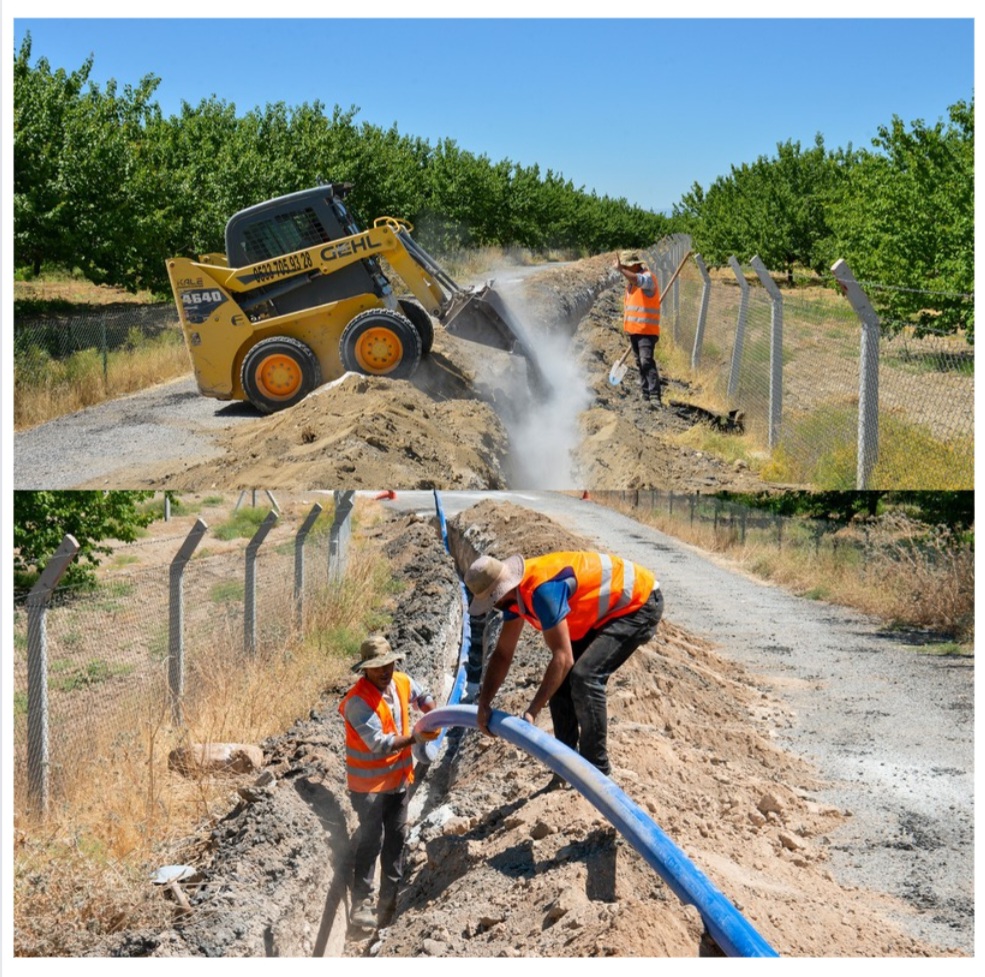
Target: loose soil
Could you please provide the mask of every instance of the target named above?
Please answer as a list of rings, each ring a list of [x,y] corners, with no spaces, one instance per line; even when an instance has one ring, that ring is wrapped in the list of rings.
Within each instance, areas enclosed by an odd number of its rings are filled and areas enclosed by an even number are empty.
[[[15,487],[173,489],[177,490],[351,488],[673,488],[681,491],[768,490],[746,461],[730,462],[679,444],[680,435],[706,420],[687,409],[696,400],[686,379],[664,373],[666,408],[654,411],[640,400],[635,366],[617,387],[608,382],[609,369],[627,347],[622,325],[622,288],[609,254],[537,270],[507,269],[490,275],[514,318],[523,326],[554,389],[546,401],[533,401],[523,358],[461,340],[437,326],[433,349],[410,380],[394,381],[348,374],[316,391],[295,407],[271,416],[258,416],[249,405],[220,405],[174,383],[25,431],[15,438]],[[81,454],[77,446],[96,444],[100,450]],[[191,417],[189,397],[202,417]]]
[[[229,781],[234,793],[228,812],[189,839],[173,860],[194,866],[198,874],[184,886],[193,910],[162,932],[127,932],[79,955],[119,956],[634,957],[694,957],[712,953],[696,909],[683,906],[665,882],[576,790],[545,790],[551,774],[541,763],[501,740],[462,730],[450,731],[436,763],[417,770],[406,881],[393,925],[373,934],[348,931],[343,866],[356,823],[345,787],[342,723],[336,708],[347,687],[339,685],[290,730],[263,743],[265,774]],[[906,935],[895,921],[913,910],[894,898],[839,883],[831,869],[832,834],[851,820],[850,812],[817,800],[824,785],[812,765],[778,746],[777,735],[792,719],[778,691],[667,615],[654,639],[637,651],[609,682],[610,746],[616,784],[668,835],[781,956],[880,957],[964,956]],[[389,638],[408,655],[403,667],[445,700],[461,644],[463,603],[459,579],[432,520],[397,513],[371,531],[406,585],[394,599]],[[581,548],[591,544],[545,516],[496,499],[481,501],[448,521],[451,549],[461,563],[477,551],[497,554]],[[540,637],[527,628],[495,707],[519,715],[539,681],[547,659]],[[497,630],[490,621],[483,643],[487,650]],[[546,709],[538,724],[551,730]]]

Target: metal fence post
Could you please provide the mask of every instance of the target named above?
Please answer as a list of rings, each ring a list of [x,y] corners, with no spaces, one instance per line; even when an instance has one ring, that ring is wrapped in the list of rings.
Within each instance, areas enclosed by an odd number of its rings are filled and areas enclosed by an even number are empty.
[[[173,725],[181,725],[183,721],[182,704],[184,684],[184,646],[183,641],[184,623],[183,585],[185,567],[207,530],[207,525],[202,519],[198,519],[179,549],[169,567],[169,624],[168,685]]]
[[[316,520],[322,512],[322,506],[316,502],[311,511],[300,528],[295,539],[295,555],[294,596],[296,624],[299,631],[303,626],[304,561],[304,547],[305,541]]]
[[[760,258],[755,255],[750,263],[770,297],[771,303],[770,377],[768,446],[772,451],[778,443],[782,418],[782,349],[783,303],[781,293]]]
[[[691,362],[692,370],[697,370],[700,360],[704,333],[711,291],[711,280],[706,266],[700,254],[695,254],[694,259],[703,280],[703,285],[698,318],[692,351]]]
[[[347,559],[347,552],[348,542],[351,535],[351,514],[353,507],[354,491],[335,491],[333,495],[335,508],[334,520],[330,533],[329,558],[329,579],[333,582],[339,582],[344,576]]]
[[[840,259],[831,267],[843,293],[848,299],[861,323],[859,382],[859,399],[856,488],[860,490],[868,489],[873,471],[878,459],[879,391],[879,350],[880,324],[878,316],[844,260]]]
[[[727,392],[727,398],[731,404],[738,391],[749,299],[749,285],[736,257],[732,255],[728,260],[740,288],[740,301],[736,327],[735,339],[732,352]]]
[[[270,511],[248,545],[246,552],[245,590],[244,597],[244,641],[246,654],[255,655],[257,649],[256,634],[256,562],[259,548],[278,519],[276,511]]]
[[[55,588],[80,548],[74,536],[66,535],[56,553],[51,557],[27,598],[28,676],[28,750],[28,788],[32,803],[43,816],[47,816],[50,797],[50,771],[48,725],[48,675],[46,617],[47,607]]]

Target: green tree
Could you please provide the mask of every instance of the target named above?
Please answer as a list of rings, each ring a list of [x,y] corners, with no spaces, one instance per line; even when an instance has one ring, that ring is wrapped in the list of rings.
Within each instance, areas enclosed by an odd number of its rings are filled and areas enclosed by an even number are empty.
[[[690,229],[695,247],[709,264],[723,265],[732,254],[745,261],[757,255],[769,269],[786,272],[788,280],[792,283],[795,265],[821,271],[826,254],[824,243],[831,237],[826,215],[827,202],[839,177],[838,168],[842,158],[825,150],[822,136],[817,134],[813,148],[803,151],[799,142],[789,141],[778,145],[775,157],[760,156],[755,162],[732,167],[729,176],[719,178],[705,191],[696,184],[674,209],[674,215]]]
[[[66,120],[70,116],[89,77],[93,64],[91,55],[77,71],[52,70],[47,59],[40,58],[33,68],[30,63],[32,50],[31,34],[27,33],[13,64],[14,113],[13,118],[13,171],[14,261],[18,267],[30,267],[36,276],[45,260],[60,261],[66,255],[64,227],[69,214],[68,201],[60,188],[61,166],[63,160]]]
[[[130,542],[137,538],[138,531],[154,521],[154,514],[140,505],[154,495],[152,491],[16,491],[14,495],[14,574],[22,581],[41,571],[60,545],[65,535],[72,535],[79,544],[79,550],[62,581],[71,585],[85,585],[94,582],[94,570],[103,556],[113,552],[107,541]]]
[[[881,128],[873,142],[877,152],[866,153],[855,163],[840,199],[832,200],[829,211],[834,246],[859,280],[880,284],[868,292],[891,328],[913,323],[919,333],[931,330],[965,331],[969,342],[974,342],[974,100],[950,106],[947,125],[941,119],[931,127],[917,119],[908,128],[898,116]]]
[[[150,100],[160,80],[148,74],[136,87],[124,86],[122,94],[113,80],[102,90],[90,80],[92,56],[76,72],[53,71],[44,57],[31,67],[31,36],[27,34],[17,54],[14,67],[14,263],[38,274],[44,261],[80,269],[91,280],[138,288],[145,276],[147,236],[143,223],[154,211],[143,194],[136,192],[135,178],[144,191],[150,184],[137,178],[145,166],[140,157],[145,148],[145,125],[158,111]]]

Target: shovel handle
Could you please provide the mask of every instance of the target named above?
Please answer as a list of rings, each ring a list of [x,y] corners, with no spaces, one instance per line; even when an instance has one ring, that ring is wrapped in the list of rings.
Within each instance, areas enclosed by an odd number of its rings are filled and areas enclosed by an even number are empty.
[[[667,284],[661,293],[660,298],[662,303],[664,298],[672,285],[682,270],[692,251],[688,250],[685,254],[680,263],[669,280]]]

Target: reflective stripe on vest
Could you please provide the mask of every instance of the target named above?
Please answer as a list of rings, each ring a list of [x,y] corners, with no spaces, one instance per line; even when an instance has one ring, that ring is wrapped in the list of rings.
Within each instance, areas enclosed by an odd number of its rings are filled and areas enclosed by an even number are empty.
[[[660,335],[660,298],[659,289],[655,282],[654,294],[647,296],[641,288],[635,286],[624,295],[624,331],[631,334],[650,335]]]
[[[340,702],[339,711],[345,720],[347,785],[351,791],[363,793],[389,791],[413,783],[413,759],[410,745],[392,753],[383,755],[372,752],[345,716],[345,706],[351,697],[358,696],[380,717],[383,733],[389,735],[397,733],[392,713],[379,689],[364,676],[353,687]],[[393,677],[401,712],[401,735],[408,736],[411,686],[409,675],[395,671]]]
[[[566,576],[564,570],[571,570],[575,579],[575,591],[569,598],[570,611],[566,619],[571,640],[577,640],[612,619],[632,612],[643,606],[656,584],[654,575],[646,568],[613,555],[593,552],[558,552],[525,560],[524,576],[517,589],[518,598],[517,613],[539,630],[544,630],[533,610],[533,593],[540,584]]]

